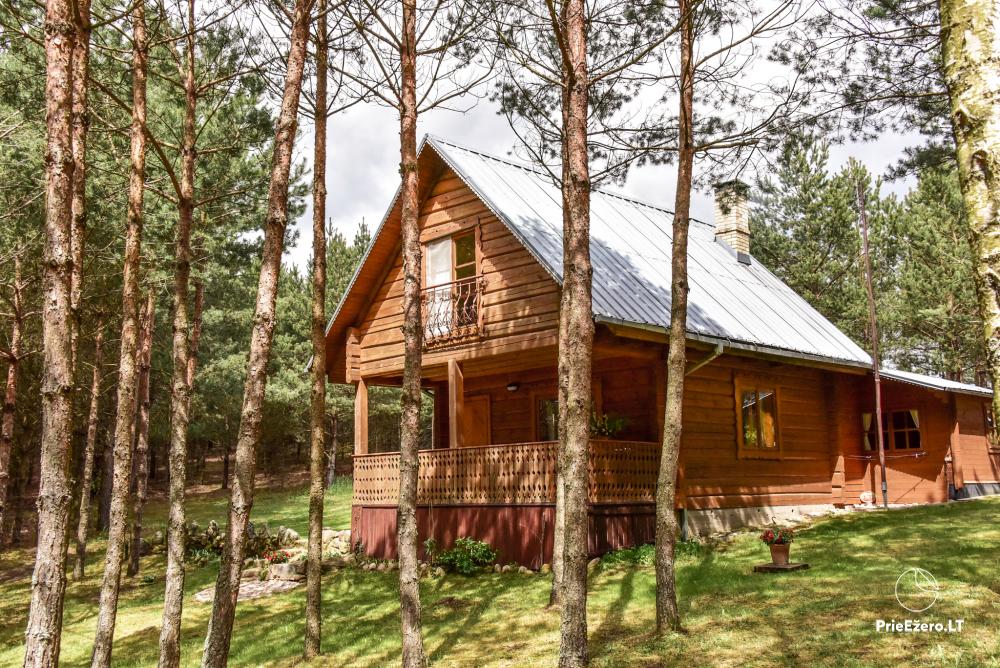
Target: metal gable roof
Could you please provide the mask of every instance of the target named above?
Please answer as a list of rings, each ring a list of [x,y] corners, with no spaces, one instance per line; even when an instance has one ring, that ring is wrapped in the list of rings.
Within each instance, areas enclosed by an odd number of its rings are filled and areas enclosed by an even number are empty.
[[[692,338],[716,341],[735,347],[858,366],[871,365],[868,354],[755,259],[745,266],[725,244],[715,241],[713,226],[693,219],[689,235],[689,283],[688,332]],[[664,330],[669,327],[672,213],[667,210],[596,189],[591,198],[591,252],[593,268],[593,309],[596,320]],[[519,239],[553,277],[562,282],[562,218],[560,189],[546,174],[534,169],[464,148],[435,137],[427,137],[427,143],[450,166]]]

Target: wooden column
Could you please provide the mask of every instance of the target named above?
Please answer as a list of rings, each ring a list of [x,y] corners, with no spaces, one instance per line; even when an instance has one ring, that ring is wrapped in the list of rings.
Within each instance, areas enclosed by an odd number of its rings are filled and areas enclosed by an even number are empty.
[[[449,447],[454,448],[462,447],[464,442],[462,427],[464,396],[464,379],[460,365],[455,359],[448,359],[448,399]]]
[[[367,385],[364,379],[360,378],[356,386],[354,424],[354,438],[355,444],[354,453],[360,455],[367,454],[369,445],[368,404],[368,390]]]

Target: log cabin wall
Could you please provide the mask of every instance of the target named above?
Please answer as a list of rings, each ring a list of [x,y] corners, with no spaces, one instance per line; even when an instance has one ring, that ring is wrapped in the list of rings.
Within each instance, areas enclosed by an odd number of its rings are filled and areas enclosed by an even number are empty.
[[[688,510],[794,505],[831,504],[833,470],[829,424],[829,380],[823,371],[802,366],[772,363],[725,355],[689,375],[685,382],[681,463],[683,472],[683,488]],[[778,419],[780,459],[740,458],[737,442],[736,377],[765,379],[765,383],[778,388]]]
[[[478,271],[486,281],[481,295],[485,336],[472,342],[447,348],[425,350],[424,366],[444,365],[448,359],[464,360],[524,351],[536,351],[557,342],[559,294],[556,282],[513,235],[451,170],[445,170],[422,204],[419,222],[423,243],[456,233],[479,230]],[[357,329],[359,369],[362,376],[392,375],[403,368],[402,319],[402,258],[398,250]]]
[[[986,415],[991,403],[988,399],[966,395],[954,395],[957,420],[956,475],[961,484],[956,486],[968,488],[965,493],[960,493],[959,496],[969,496],[991,493],[1000,493],[1000,448],[990,446],[987,438]]]
[[[887,483],[890,503],[903,504],[942,502],[948,499],[948,478],[945,461],[949,454],[954,421],[950,395],[908,384],[882,379],[882,412],[917,410],[919,416],[921,439],[920,457],[914,457],[914,452],[898,450],[888,443],[886,450]],[[845,458],[845,503],[855,504],[860,502],[860,495],[866,491],[875,493],[875,503],[881,503],[880,476],[878,468],[878,453],[874,443],[871,451],[866,451],[864,446],[862,414],[874,411],[874,388],[871,378],[859,377],[852,380],[845,389],[849,399],[842,416],[842,420],[853,420],[854,424],[848,431],[849,436],[841,445]]]

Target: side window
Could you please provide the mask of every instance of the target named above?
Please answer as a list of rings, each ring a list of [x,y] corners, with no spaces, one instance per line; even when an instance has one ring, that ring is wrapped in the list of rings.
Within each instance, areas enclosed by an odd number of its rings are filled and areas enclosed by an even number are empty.
[[[738,441],[739,455],[751,458],[777,458],[780,454],[780,434],[778,418],[778,393],[776,384],[752,379],[738,379],[736,386]]]
[[[883,411],[882,432],[884,445],[887,450],[913,450],[922,448],[919,411],[915,409]],[[874,413],[864,413],[862,417],[863,421],[863,446],[865,451],[877,451],[877,436],[874,417]]]

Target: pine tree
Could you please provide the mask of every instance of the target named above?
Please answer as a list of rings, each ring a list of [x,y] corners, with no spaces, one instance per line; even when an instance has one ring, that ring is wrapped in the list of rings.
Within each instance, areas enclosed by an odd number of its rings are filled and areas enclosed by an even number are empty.
[[[904,199],[900,213],[893,226],[901,254],[899,269],[893,274],[900,288],[896,317],[898,350],[893,359],[905,368],[967,382],[985,382],[986,362],[975,288],[973,256],[957,176],[952,168],[925,168],[919,173],[917,185]]]
[[[868,315],[859,259],[861,250],[855,204],[855,185],[859,178],[868,183],[867,206],[872,229],[873,260],[876,270],[880,320],[890,318],[895,292],[888,269],[895,263],[893,245],[887,233],[888,222],[896,210],[894,202],[879,195],[879,183],[871,184],[871,178],[860,164],[852,163],[836,174],[828,173],[829,149],[827,144],[810,136],[798,136],[786,142],[779,153],[773,175],[759,179],[757,204],[751,211],[752,254],[807,301],[853,339],[860,342],[868,339]],[[891,352],[890,328],[884,326],[881,337],[885,352]]]

